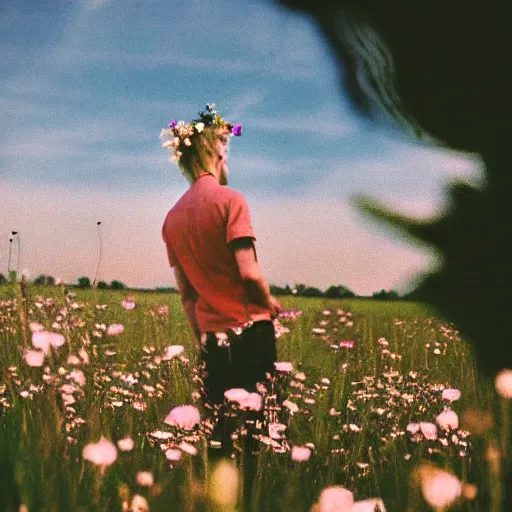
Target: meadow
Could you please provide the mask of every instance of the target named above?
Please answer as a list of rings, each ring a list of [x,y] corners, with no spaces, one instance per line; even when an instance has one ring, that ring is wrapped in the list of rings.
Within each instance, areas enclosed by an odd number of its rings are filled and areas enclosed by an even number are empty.
[[[401,301],[310,299],[290,296],[281,298],[285,311],[276,323],[280,366],[268,390],[262,390],[260,403],[271,426],[257,430],[255,453],[247,453],[246,421],[250,421],[253,407],[239,399],[227,400],[223,412],[238,425],[232,456],[223,460],[216,456],[210,438],[215,419],[201,402],[201,372],[195,347],[177,294],[67,288],[63,285],[42,287],[11,284],[0,287],[0,510],[20,512],[151,511],[389,511],[501,511],[500,451],[507,454],[509,401],[499,400],[491,382],[479,376],[470,347],[454,327],[423,304]],[[341,486],[351,492],[358,505],[333,506],[321,490]],[[199,422],[187,425],[174,421],[170,412],[186,404],[199,409]]]

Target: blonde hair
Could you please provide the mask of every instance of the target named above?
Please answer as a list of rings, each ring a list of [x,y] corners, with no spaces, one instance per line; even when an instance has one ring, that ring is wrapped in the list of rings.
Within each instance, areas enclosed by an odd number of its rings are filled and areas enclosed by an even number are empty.
[[[225,130],[217,127],[207,127],[200,133],[194,134],[193,143],[189,146],[180,145],[180,150],[182,154],[177,162],[180,169],[190,184],[195,182],[201,172],[208,172],[212,162],[219,154],[216,144],[217,140],[227,146],[229,141],[229,137]]]

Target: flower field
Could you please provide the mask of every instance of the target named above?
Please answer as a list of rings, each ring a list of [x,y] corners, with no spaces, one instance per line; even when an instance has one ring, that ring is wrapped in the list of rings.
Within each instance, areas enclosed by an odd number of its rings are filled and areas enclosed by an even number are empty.
[[[509,450],[509,401],[499,398],[493,384],[478,375],[470,349],[453,326],[439,318],[424,305],[408,302],[380,302],[367,299],[334,300],[285,297],[281,300],[286,310],[276,322],[279,361],[272,381],[253,394],[231,389],[221,412],[236,426],[232,453],[223,459],[212,435],[217,416],[201,404],[201,366],[177,295],[152,292],[125,293],[108,290],[85,290],[11,284],[0,288],[0,510],[5,511],[253,511],[359,512],[452,510],[501,512],[503,457]],[[268,424],[253,422],[255,411],[262,410]],[[248,443],[247,430],[255,431],[255,441]]]

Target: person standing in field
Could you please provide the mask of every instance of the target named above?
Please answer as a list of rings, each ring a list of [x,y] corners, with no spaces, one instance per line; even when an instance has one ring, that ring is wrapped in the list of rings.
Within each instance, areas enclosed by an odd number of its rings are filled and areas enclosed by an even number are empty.
[[[254,243],[255,239],[247,203],[242,194],[227,187],[228,179],[227,152],[230,136],[241,136],[241,125],[226,123],[214,109],[215,104],[209,104],[196,120],[190,123],[173,121],[161,134],[162,146],[168,149],[191,186],[167,214],[162,230],[170,265],[173,269],[184,309],[204,365],[204,388],[206,404],[212,407],[223,403],[225,391],[232,388],[242,388],[252,392],[262,389],[258,385],[274,372],[276,359],[276,337],[272,320],[282,309],[271,293],[258,264]]]

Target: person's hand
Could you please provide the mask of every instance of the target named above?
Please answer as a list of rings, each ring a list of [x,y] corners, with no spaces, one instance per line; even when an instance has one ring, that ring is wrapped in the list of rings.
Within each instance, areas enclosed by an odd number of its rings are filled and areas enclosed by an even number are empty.
[[[275,318],[283,311],[283,307],[281,305],[274,296],[270,295],[271,314],[271,318]]]

